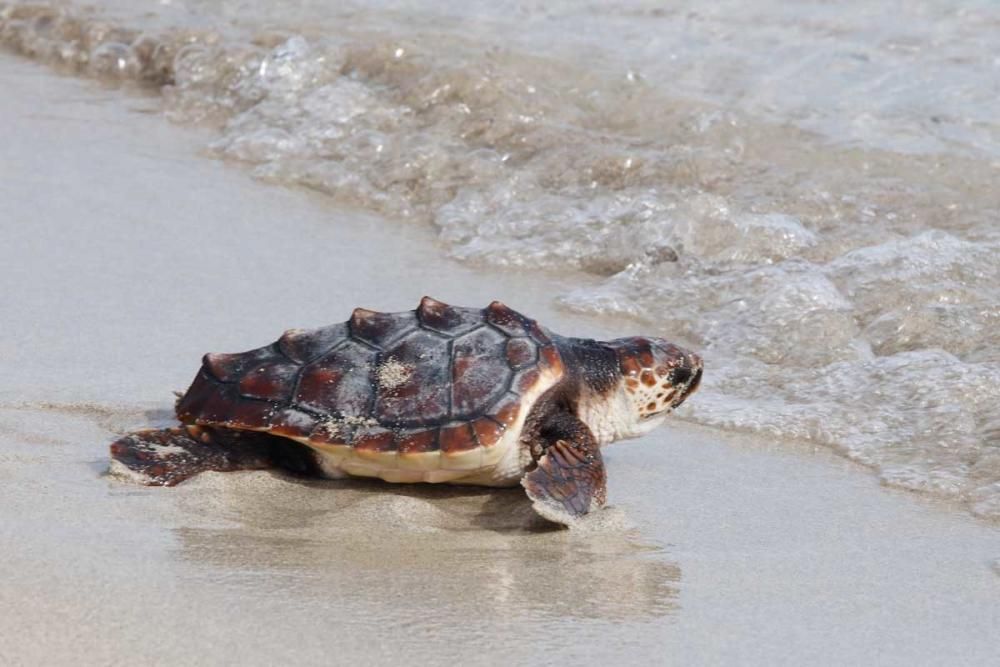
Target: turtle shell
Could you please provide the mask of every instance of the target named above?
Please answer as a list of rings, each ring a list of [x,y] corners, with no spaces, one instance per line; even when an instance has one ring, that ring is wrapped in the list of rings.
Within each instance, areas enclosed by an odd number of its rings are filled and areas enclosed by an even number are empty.
[[[434,481],[434,474],[404,474],[391,471],[472,471],[490,467],[500,459],[502,446],[513,441],[534,401],[564,375],[562,359],[550,336],[534,321],[497,302],[483,309],[453,307],[425,296],[417,310],[385,314],[356,308],[348,322],[313,330],[289,330],[271,345],[238,354],[207,354],[193,384],[176,405],[181,422],[266,432],[298,440],[331,457],[340,471],[398,481]]]

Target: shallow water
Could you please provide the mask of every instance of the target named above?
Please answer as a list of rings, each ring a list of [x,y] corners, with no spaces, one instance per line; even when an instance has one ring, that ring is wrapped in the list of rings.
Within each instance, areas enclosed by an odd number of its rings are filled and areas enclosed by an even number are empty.
[[[434,228],[449,253],[474,265],[586,270],[598,283],[551,295],[568,309],[612,318],[624,314],[701,351],[709,364],[703,391],[680,414],[699,423],[819,442],[876,469],[885,483],[960,499],[978,516],[1000,519],[1000,189],[1000,104],[997,95],[1000,11],[995,4],[899,3],[837,5],[758,2],[660,9],[642,1],[583,6],[577,3],[345,3],[330,11],[324,3],[189,2],[142,6],[107,0],[91,11],[77,4],[7,3],[0,24],[3,43],[20,52],[79,73],[161,89],[164,113],[175,121],[214,127],[211,154],[246,163],[264,181],[314,188],[335,200]]]

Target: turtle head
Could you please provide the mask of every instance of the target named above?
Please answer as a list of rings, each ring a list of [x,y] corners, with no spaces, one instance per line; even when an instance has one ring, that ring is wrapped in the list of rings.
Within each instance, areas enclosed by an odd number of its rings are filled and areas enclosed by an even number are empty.
[[[610,399],[616,427],[615,439],[641,436],[660,425],[667,414],[679,405],[698,388],[703,372],[703,361],[698,355],[658,338],[632,337],[609,341],[607,345],[615,351],[621,378]]]

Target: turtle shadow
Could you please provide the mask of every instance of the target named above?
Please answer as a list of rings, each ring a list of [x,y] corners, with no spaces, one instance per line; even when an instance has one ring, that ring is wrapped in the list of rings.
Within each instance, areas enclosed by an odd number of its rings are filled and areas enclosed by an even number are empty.
[[[486,499],[479,514],[474,518],[473,524],[480,529],[503,533],[549,533],[565,531],[566,527],[548,520],[541,516],[533,509],[532,503],[519,485],[517,488],[493,489],[486,492]]]
[[[376,479],[352,479],[334,480],[326,479],[302,470],[283,466],[270,472],[287,483],[343,495],[350,494],[352,498],[339,504],[343,506],[369,501],[377,503],[381,498],[392,506],[394,500],[405,499],[415,506],[423,505],[432,506],[446,521],[434,521],[437,528],[450,531],[487,531],[498,534],[547,533],[565,530],[564,526],[551,522],[537,514],[521,487],[499,488],[450,484],[394,484]]]

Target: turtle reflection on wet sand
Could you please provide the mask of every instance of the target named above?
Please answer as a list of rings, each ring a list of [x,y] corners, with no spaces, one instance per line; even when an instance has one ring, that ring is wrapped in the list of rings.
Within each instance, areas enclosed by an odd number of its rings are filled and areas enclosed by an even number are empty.
[[[350,476],[373,477],[394,483],[421,482],[524,487],[536,511],[548,520],[569,525],[606,502],[606,474],[599,447],[649,432],[699,387],[703,366],[700,357],[658,338],[633,337],[604,341],[559,336],[497,301],[482,309],[454,307],[426,297],[415,311],[385,314],[357,308],[347,322],[309,331],[289,330],[276,343],[240,354],[207,354],[191,386],[175,405],[180,427],[141,431],[124,436],[111,445],[112,472],[149,484],[172,485],[205,470],[224,471],[281,467],[331,478]]]

